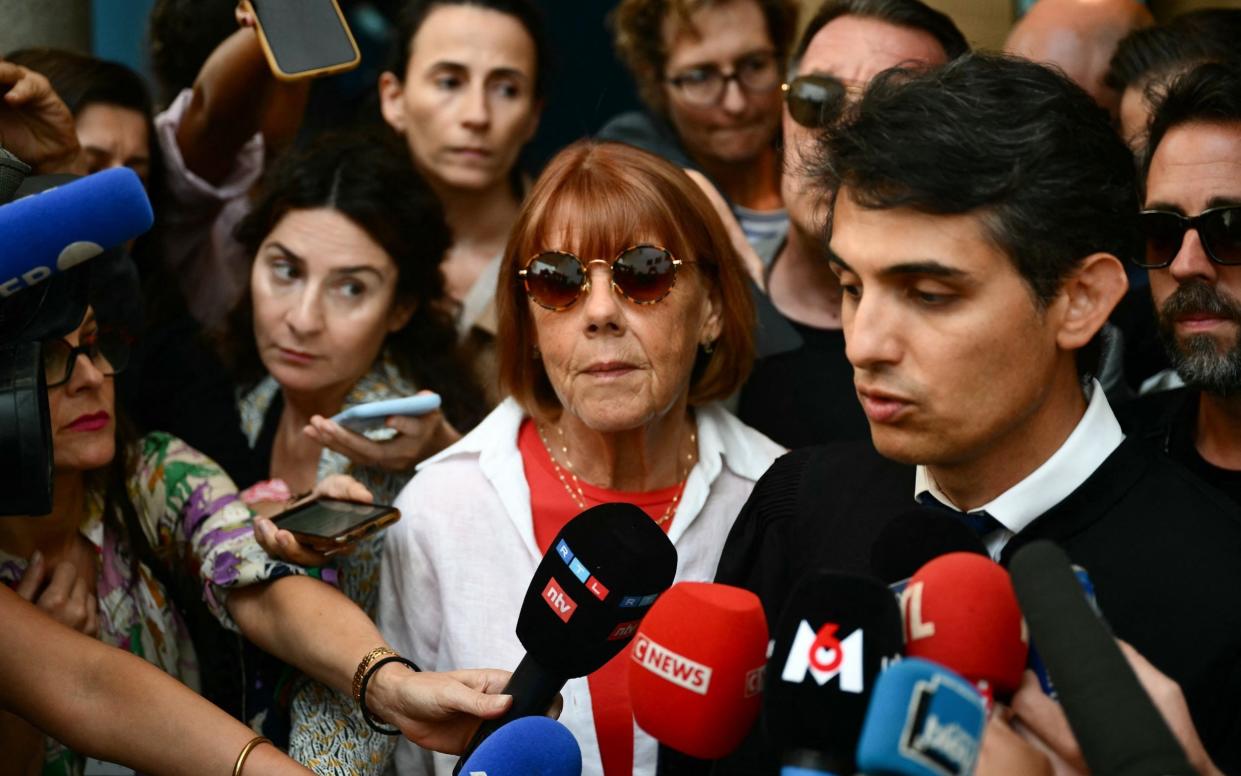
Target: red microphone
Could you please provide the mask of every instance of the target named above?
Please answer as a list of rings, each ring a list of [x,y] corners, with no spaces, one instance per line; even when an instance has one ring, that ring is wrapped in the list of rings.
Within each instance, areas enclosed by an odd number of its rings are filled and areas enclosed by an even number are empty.
[[[736,587],[702,582],[679,582],[664,593],[643,619],[631,646],[630,693],[634,719],[642,729],[668,747],[696,758],[714,760],[730,754],[748,734],[760,710],[763,671],[767,658],[768,628],[760,601],[753,593]]]
[[[989,703],[995,695],[1008,696],[1018,688],[1027,662],[1028,632],[1008,573],[993,560],[971,553],[949,553],[924,564],[912,577],[900,597],[907,656],[923,658],[952,669],[975,684]]]

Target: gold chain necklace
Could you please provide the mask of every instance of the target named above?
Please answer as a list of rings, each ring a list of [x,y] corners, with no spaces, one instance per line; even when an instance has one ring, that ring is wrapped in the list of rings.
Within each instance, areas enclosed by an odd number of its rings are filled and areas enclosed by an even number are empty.
[[[561,483],[572,500],[578,508],[583,510],[587,508],[586,498],[571,461],[563,430],[557,426],[561,452],[565,463],[564,469],[559,464],[550,444],[542,424],[536,421],[536,428]],[[697,448],[696,443],[696,430],[691,429],[690,440],[690,452],[685,455],[684,468],[679,473],[679,486],[675,495],[661,517],[656,520],[656,524],[662,526],[672,519],[684,492]],[[565,469],[568,470],[569,478],[565,477]]]

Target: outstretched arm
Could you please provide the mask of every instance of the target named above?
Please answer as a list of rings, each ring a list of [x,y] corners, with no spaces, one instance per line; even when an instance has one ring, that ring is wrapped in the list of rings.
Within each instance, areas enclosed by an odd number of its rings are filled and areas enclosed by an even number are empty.
[[[237,8],[237,18],[241,27],[217,47],[204,64],[193,86],[193,96],[177,131],[176,141],[188,169],[212,185],[223,183],[231,171],[236,157],[248,140],[262,129],[269,144],[278,145],[288,141],[298,128],[308,95],[309,82],[284,83],[274,77],[264,56],[254,26],[254,17],[245,0]],[[279,106],[279,118],[269,115],[269,106]]]
[[[139,658],[61,626],[8,588],[0,587],[0,707],[15,712],[75,750],[159,776],[188,776],[205,773],[230,773],[244,745],[255,736],[252,731],[168,675]],[[310,773],[268,744],[254,748],[242,773],[298,776]]]

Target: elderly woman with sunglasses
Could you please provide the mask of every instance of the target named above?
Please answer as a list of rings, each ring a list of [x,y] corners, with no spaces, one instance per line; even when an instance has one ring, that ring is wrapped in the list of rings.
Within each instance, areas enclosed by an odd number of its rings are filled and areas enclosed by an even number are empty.
[[[579,512],[604,502],[630,502],[640,507],[667,533],[679,552],[678,579],[710,580],[734,518],[761,474],[783,449],[741,423],[715,402],[734,393],[750,367],[753,313],[746,279],[712,204],[681,170],[653,155],[625,145],[579,143],[559,153],[535,185],[507,247],[498,293],[501,382],[509,397],[467,436],[425,464],[396,501],[405,518],[390,530],[381,571],[380,628],[395,647],[429,669],[468,665],[480,660],[515,666],[525,652],[513,632],[528,582],[556,533]],[[623,654],[592,676],[567,683],[562,719],[582,746],[586,774],[651,774],[655,771],[656,742],[632,727]],[[450,773],[453,760],[434,758],[404,741],[396,752],[400,773]]]

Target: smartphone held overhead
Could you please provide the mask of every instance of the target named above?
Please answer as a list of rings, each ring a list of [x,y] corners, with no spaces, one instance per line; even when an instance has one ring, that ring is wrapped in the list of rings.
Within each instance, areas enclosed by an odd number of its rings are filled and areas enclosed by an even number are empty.
[[[354,69],[360,62],[360,51],[336,0],[249,0],[256,19],[259,38],[265,55],[274,74],[285,81],[328,75]]]

